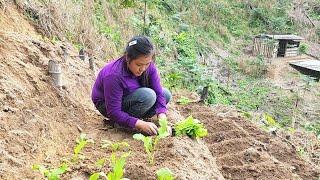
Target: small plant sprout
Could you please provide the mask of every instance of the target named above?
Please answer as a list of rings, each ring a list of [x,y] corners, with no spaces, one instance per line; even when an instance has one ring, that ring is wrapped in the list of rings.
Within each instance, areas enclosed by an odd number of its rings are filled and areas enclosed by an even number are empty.
[[[98,172],[100,173],[95,173],[90,176],[89,179],[90,180],[97,180],[100,178],[98,177],[103,177],[107,179],[108,179],[105,173],[103,172]]]
[[[112,170],[112,171],[107,174],[109,175],[107,175],[103,172],[97,172],[92,174],[89,178],[89,180],[97,180],[100,178],[98,177],[103,177],[108,180],[124,180],[127,178],[123,178],[124,172],[125,171],[124,166],[125,166],[127,157],[130,155],[130,152],[128,152],[124,154],[119,157],[117,157],[115,152],[114,151],[111,155],[111,159],[110,159]],[[99,159],[96,163],[96,164],[100,169],[104,166],[105,162],[105,159]]]
[[[33,170],[37,170],[38,171],[42,174],[49,180],[58,180],[60,179],[60,175],[66,172],[68,168],[68,165],[65,163],[64,163],[58,168],[54,169],[50,169],[50,170],[45,168],[43,165],[33,165],[32,168]]]
[[[174,176],[170,169],[166,168],[162,168],[160,169],[156,172],[157,176],[157,179],[160,180],[174,180]]]
[[[126,150],[131,146],[126,142],[116,142],[114,143],[108,140],[102,140],[101,145],[102,148],[110,148],[112,152],[118,151],[118,150],[122,149]]]
[[[104,158],[97,160],[98,161],[94,164],[100,169],[105,165],[106,159],[107,158]]]
[[[123,179],[124,171],[125,171],[124,166],[125,166],[127,157],[130,155],[130,151],[129,153],[126,153],[120,156],[120,158],[117,158],[114,152],[113,154],[112,152],[111,156],[111,160],[112,172],[109,172],[107,176],[108,178],[108,180],[119,180]]]
[[[91,139],[88,139],[86,136],[86,134],[81,134],[79,138],[76,140],[77,144],[74,149],[74,154],[72,159],[73,161],[77,161],[79,158],[79,156],[80,153],[85,146],[89,143],[93,143],[95,142]],[[84,158],[82,157],[80,157],[80,158]]]
[[[152,137],[148,136],[144,136],[144,135],[140,133],[138,134],[134,134],[133,137],[134,139],[143,141],[145,150],[146,151],[148,155],[149,163],[152,164],[154,163],[154,157],[156,146],[157,145],[159,140],[166,137],[170,135],[170,134],[168,131],[168,123],[166,118],[160,118],[159,121],[160,128],[158,130],[158,134],[155,138],[154,141]]]
[[[181,98],[177,100],[177,103],[182,105],[186,105],[192,102],[189,98],[182,96]]]
[[[153,150],[153,142],[152,137],[148,136],[144,136],[144,135],[140,133],[138,134],[134,134],[133,137],[134,139],[143,141],[145,150],[147,153],[150,165],[151,164],[153,164],[154,155]]]
[[[269,132],[273,132],[277,131],[277,129],[281,128],[280,124],[278,123],[277,122],[272,116],[268,114],[264,114],[264,120],[263,122],[265,126],[261,127],[263,128],[267,131]]]
[[[204,137],[208,135],[207,129],[204,128],[203,124],[202,124],[196,119],[195,119],[191,116],[190,116],[184,120],[180,121],[175,124],[175,134],[176,136],[187,135],[192,138],[200,138]]]

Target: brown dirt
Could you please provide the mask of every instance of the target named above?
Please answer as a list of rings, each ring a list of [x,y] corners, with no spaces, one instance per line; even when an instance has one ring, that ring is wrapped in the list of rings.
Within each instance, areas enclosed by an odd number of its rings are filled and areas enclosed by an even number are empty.
[[[200,104],[194,103],[184,107],[179,105],[177,109],[186,114],[190,114],[204,123],[208,129],[209,135],[205,140],[213,156],[217,158],[217,164],[223,176],[228,179],[318,179],[320,174],[320,169],[300,158],[293,147],[290,146],[277,137],[274,137],[263,131],[249,121],[247,121],[240,117],[220,116],[218,112],[209,107],[205,107]]]

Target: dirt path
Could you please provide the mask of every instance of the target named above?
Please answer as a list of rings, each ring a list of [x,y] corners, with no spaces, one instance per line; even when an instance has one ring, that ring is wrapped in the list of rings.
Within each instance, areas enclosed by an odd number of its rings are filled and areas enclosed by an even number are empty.
[[[186,107],[181,106],[177,108],[186,114],[191,114],[196,118],[200,119],[207,126],[210,135],[205,140],[213,156],[217,158],[217,163],[221,172],[226,179],[314,179],[318,179],[320,175],[320,170],[310,164],[308,164],[302,159],[298,155],[294,149],[280,139],[272,136],[261,130],[256,126],[240,117],[223,117],[219,116],[211,109],[198,104],[191,104]]]

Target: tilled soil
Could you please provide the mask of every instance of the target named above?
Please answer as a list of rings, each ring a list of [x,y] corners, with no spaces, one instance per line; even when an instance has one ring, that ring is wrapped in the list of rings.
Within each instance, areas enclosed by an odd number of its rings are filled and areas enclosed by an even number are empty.
[[[222,117],[220,116],[210,108],[197,103],[193,103],[186,106],[178,106],[178,109],[185,114],[189,114],[203,122],[208,129],[209,135],[205,140],[213,156],[217,158],[217,164],[223,176],[227,179],[314,179],[318,179],[320,174],[320,169],[310,164],[309,164],[299,157],[294,148],[289,145],[278,138],[270,135],[259,128],[250,122],[245,120],[241,117]]]

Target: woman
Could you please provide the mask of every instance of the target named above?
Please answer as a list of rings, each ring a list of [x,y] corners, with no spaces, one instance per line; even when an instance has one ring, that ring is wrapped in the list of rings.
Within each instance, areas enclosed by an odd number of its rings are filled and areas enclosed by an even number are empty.
[[[154,123],[142,120],[142,118],[148,118],[157,115],[157,119],[166,118],[166,114],[167,110],[166,105],[171,99],[171,93],[166,89],[162,88],[160,81],[160,76],[154,63],[155,51],[151,42],[146,36],[137,36],[132,38],[127,45],[124,55],[118,59],[107,64],[99,73],[94,85],[92,92],[92,100],[99,112],[106,117],[110,118],[111,121],[125,127],[135,128],[144,133],[151,135],[156,135],[158,128]]]

